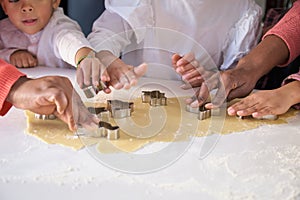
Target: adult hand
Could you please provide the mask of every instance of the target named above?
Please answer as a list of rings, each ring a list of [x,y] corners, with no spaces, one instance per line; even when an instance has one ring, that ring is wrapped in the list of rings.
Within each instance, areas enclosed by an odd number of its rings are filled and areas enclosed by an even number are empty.
[[[182,80],[186,83],[180,87],[183,89],[188,89],[192,87],[199,87],[204,81],[203,77],[201,76],[206,72],[203,68],[195,58],[195,54],[191,52],[186,54],[183,56],[178,55],[180,54],[174,54],[172,57],[172,63],[173,67],[178,74],[182,76]]]
[[[88,128],[96,128],[97,126],[98,119],[91,114],[85,107],[79,96],[73,88],[72,84],[68,78],[57,76],[46,76],[41,78],[33,79],[29,79],[25,77],[21,77],[13,86],[7,98],[7,101],[13,104],[15,107],[26,110],[29,110],[35,113],[47,115],[51,114],[55,115],[63,121],[67,123],[71,131],[75,131],[77,127],[76,124],[80,124]]]
[[[10,57],[10,63],[15,66],[19,68],[26,68],[33,67],[37,66],[38,62],[36,57],[26,50],[17,50],[19,51],[15,51]]]
[[[250,75],[256,72],[253,71],[253,70],[245,68],[233,68],[235,69],[231,69],[224,71],[220,72],[220,77],[218,80],[219,82],[216,93],[213,99],[212,98],[212,103],[207,104],[206,107],[210,109],[213,108],[221,106],[223,104],[225,100],[229,100],[229,101],[235,98],[248,96],[247,95],[253,90],[257,81],[257,77]]]

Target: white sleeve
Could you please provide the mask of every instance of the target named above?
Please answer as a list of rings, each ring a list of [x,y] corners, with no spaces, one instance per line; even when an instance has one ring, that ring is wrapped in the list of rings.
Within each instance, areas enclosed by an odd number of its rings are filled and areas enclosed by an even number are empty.
[[[261,27],[261,19],[262,13],[260,7],[257,5],[252,4],[253,6],[248,9],[241,18],[229,32],[226,40],[223,46],[223,62],[219,69],[224,70],[231,68],[235,66],[239,59],[246,55],[257,43]]]
[[[94,22],[92,31],[87,37],[90,43],[97,52],[104,50],[109,51],[116,56],[119,57],[123,49],[130,44],[134,38],[134,34],[131,28],[127,22],[121,17],[117,14],[110,12],[107,10]]]
[[[74,66],[76,66],[75,59],[76,54],[78,50],[84,47],[88,47],[92,49],[91,45],[90,44],[84,35],[78,23],[72,20],[66,16],[61,14],[57,14],[53,19],[55,26],[49,26],[53,28],[53,32],[54,52],[56,57],[60,58],[66,62]]]

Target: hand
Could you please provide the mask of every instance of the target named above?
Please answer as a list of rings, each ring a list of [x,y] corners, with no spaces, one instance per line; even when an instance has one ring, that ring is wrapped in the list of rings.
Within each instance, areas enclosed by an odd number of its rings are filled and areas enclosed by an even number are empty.
[[[111,78],[110,85],[111,85],[116,89],[120,89],[124,88],[125,89],[129,89],[133,86],[136,85],[139,78],[144,75],[147,69],[147,64],[144,63],[136,67],[131,66],[126,64],[119,60],[114,62],[107,69],[109,74]],[[122,62],[122,64],[119,63]]]
[[[17,66],[15,67],[24,68],[33,67],[37,66],[38,62],[36,58],[36,57],[26,50],[17,50],[19,51],[15,51],[10,57],[10,62],[11,64]]]
[[[80,88],[83,88],[92,84],[96,89],[100,82],[98,81],[102,81],[104,83],[105,83],[110,81],[110,77],[108,75],[104,65],[101,63],[99,59],[95,57],[95,53],[91,52],[87,57],[83,59],[77,67],[76,76],[77,83],[79,84]],[[106,93],[110,93],[111,91],[108,87],[103,91]]]
[[[216,94],[212,101],[212,103],[206,105],[206,107],[210,109],[212,108],[221,106],[225,101],[226,100],[231,100],[235,98],[248,96],[247,95],[253,90],[258,79],[259,78],[255,75],[251,75],[256,72],[255,71],[245,68],[233,68],[235,69],[231,69],[224,71],[220,72],[220,77],[218,86]]]
[[[210,91],[212,91],[214,89],[219,87],[220,74],[219,71],[215,72],[211,71],[207,71],[205,76],[208,77],[204,80],[206,81],[202,83],[200,87],[195,93],[193,97],[187,99],[186,102],[188,104],[192,107],[197,107],[201,106],[208,101],[208,100],[210,96]],[[224,91],[220,88],[219,89],[220,91]]]
[[[54,76],[47,76],[42,78],[34,79],[29,79],[25,77],[21,77],[13,86],[6,100],[11,103],[16,107],[22,109],[29,110],[35,113],[47,115],[51,114],[55,115],[63,121],[67,123],[71,131],[75,131],[77,127],[75,123],[83,125],[85,127],[97,128],[97,120],[85,107],[79,96],[73,88],[72,84],[68,79],[64,77]]]
[[[147,69],[147,64],[144,63],[136,67],[131,66],[126,64],[120,59],[116,57],[111,53],[107,51],[104,51],[97,53],[97,56],[105,66],[109,66],[107,68],[107,72],[110,77],[110,80],[109,85],[113,86],[116,89],[128,89],[137,84],[138,79],[146,73]]]
[[[182,80],[187,84],[182,85],[181,88],[186,89],[188,89],[192,87],[199,87],[204,81],[203,77],[202,76],[205,72],[205,71],[202,66],[200,66],[198,61],[195,58],[195,57],[194,53],[190,52],[182,57],[178,54],[174,54],[172,57],[172,65],[176,72],[182,76]]]
[[[233,115],[246,116],[251,115],[255,118],[261,117],[265,115],[279,115],[287,112],[290,107],[300,102],[300,94],[299,96],[300,82],[298,81],[294,81],[279,88],[273,90],[259,91],[249,96],[237,103],[236,103],[228,108],[228,114]]]

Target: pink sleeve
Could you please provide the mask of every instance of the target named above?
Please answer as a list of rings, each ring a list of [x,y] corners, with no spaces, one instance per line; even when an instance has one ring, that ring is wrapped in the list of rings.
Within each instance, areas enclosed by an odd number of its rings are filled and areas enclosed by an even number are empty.
[[[16,69],[17,68],[7,63],[0,59],[0,88],[1,86],[0,95],[0,115],[2,116],[6,114],[11,107],[12,105],[8,102],[6,101],[7,95],[8,95],[10,90],[13,85],[21,76],[25,76],[26,75],[22,73]]]
[[[292,74],[287,77],[283,82],[282,85],[285,85],[289,83],[289,82],[296,81],[300,81],[300,70],[298,73]],[[293,106],[294,108],[300,110],[300,104],[297,104]]]
[[[271,35],[275,35],[279,37],[285,42],[288,47],[290,55],[288,61],[284,64],[280,66],[284,66],[288,64],[294,60],[294,59],[300,55],[300,0],[297,0],[293,5],[293,6],[277,24],[264,35],[263,40],[266,36]]]

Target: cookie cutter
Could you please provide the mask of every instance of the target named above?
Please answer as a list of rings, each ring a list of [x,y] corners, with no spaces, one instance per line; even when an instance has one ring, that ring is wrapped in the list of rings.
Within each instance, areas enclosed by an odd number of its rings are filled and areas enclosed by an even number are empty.
[[[46,115],[39,114],[35,113],[34,116],[36,119],[47,120],[52,120],[56,119],[56,116],[54,114]]]
[[[108,122],[106,121],[109,121],[109,111],[104,107],[89,107],[87,108],[90,113],[97,115],[100,119],[100,120]]]
[[[204,105],[197,107],[191,107],[190,105],[186,105],[186,111],[193,113],[198,114],[198,120],[203,120],[211,117],[212,116],[216,116],[220,115],[220,108],[208,109],[205,108],[205,105]]]
[[[116,140],[120,138],[119,127],[120,126],[113,126],[109,123],[108,122],[100,121],[99,124],[98,134],[102,137],[106,137],[109,140]]]
[[[84,132],[77,133],[77,136],[91,137],[96,138],[105,138],[109,140],[116,140],[120,138],[119,127],[117,126],[112,126],[109,122],[101,121],[98,124],[98,129],[94,132],[86,131],[88,132],[82,131]]]
[[[107,109],[110,113],[110,116],[113,118],[123,118],[130,117],[132,112],[134,111],[134,103],[132,102],[124,102],[120,100],[107,100]]]
[[[107,88],[107,87],[104,82],[100,81],[99,85],[97,87],[91,86],[84,87],[83,90],[84,93],[87,98],[92,98],[96,96],[98,92],[99,92]]]
[[[167,98],[165,97],[165,93],[161,93],[159,90],[156,90],[152,91],[142,91],[142,96],[141,96],[143,104],[144,103],[149,103],[151,107],[152,106],[166,106],[167,104]]]
[[[278,116],[276,115],[269,114],[271,115],[263,115],[265,116],[255,118],[251,116],[241,116],[237,115],[238,118],[241,119],[247,119],[252,118],[262,120],[277,120],[278,118]]]

